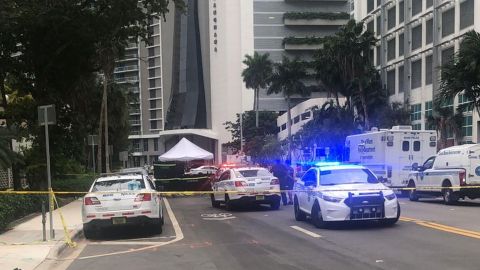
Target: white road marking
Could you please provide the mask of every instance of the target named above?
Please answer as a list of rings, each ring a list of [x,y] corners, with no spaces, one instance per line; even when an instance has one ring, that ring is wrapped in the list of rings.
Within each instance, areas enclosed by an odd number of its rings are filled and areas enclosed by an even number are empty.
[[[320,235],[315,233],[300,227],[296,226],[290,226],[291,228],[306,234],[310,236],[315,238],[319,238],[323,236]]]
[[[211,214],[201,214],[202,219],[205,220],[225,220],[237,218],[230,213],[213,213]]]
[[[108,253],[96,255],[80,257],[79,256],[78,260],[89,259],[108,256],[124,254],[142,251],[156,248],[183,240],[184,236],[180,226],[175,216],[167,199],[163,198],[165,206],[175,232],[176,237],[170,241],[164,242],[155,242],[155,244],[140,248],[135,249],[131,249],[123,251]]]

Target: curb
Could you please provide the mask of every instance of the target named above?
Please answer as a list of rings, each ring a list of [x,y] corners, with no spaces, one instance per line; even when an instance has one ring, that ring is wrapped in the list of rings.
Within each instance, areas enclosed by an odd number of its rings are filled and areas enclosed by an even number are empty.
[[[69,247],[67,243],[63,240],[59,240],[57,244],[52,248],[46,257],[44,261],[46,260],[57,259],[60,254],[67,248]],[[77,227],[70,232],[72,241],[76,241],[81,239],[82,237],[83,239],[83,231],[82,227]]]

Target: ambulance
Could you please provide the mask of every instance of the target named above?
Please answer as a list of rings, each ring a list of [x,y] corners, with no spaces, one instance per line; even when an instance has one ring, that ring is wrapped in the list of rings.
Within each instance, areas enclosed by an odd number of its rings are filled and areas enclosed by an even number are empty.
[[[390,129],[379,129],[373,128],[372,131],[366,133],[348,136],[345,142],[346,154],[349,158],[348,163],[360,164],[370,169],[385,185],[393,188],[400,187],[406,187],[408,183],[408,176],[411,170],[413,164],[420,164],[429,157],[436,155],[437,149],[437,142],[436,131],[430,130],[412,130],[412,126],[395,126]]]

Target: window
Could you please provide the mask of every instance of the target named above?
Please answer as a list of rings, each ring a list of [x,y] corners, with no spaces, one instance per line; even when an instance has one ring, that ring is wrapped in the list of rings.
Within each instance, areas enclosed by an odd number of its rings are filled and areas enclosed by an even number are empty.
[[[151,121],[150,122],[150,129],[154,130],[152,129],[158,129],[157,121],[155,120]]]
[[[149,151],[149,148],[148,139],[144,139],[143,142],[143,151]]]
[[[382,47],[378,46],[376,48],[376,65],[381,65],[381,59],[380,61],[381,55],[381,48]]]
[[[155,109],[157,107],[156,100],[150,100],[150,107],[151,109]]]
[[[420,59],[411,63],[411,89],[413,89],[421,87],[422,83],[422,60]]]
[[[140,140],[138,139],[134,139],[132,142],[132,150],[136,152],[140,151]]]
[[[150,58],[149,60],[148,58],[149,67],[154,67],[156,64],[156,58]]]
[[[388,30],[392,29],[396,24],[396,8],[394,5],[394,7],[388,10]]]
[[[412,130],[421,130],[421,124],[419,123],[417,124],[413,124],[412,126]]]
[[[157,90],[153,89],[149,91],[150,97],[151,98],[156,98],[156,91]]]
[[[374,22],[372,19],[371,21],[367,23],[367,30],[373,33],[375,32],[374,27]]]
[[[149,69],[149,77],[152,77],[150,78],[155,77],[156,77],[156,69]]]
[[[404,33],[400,33],[402,34],[399,34],[399,56],[403,56],[404,54]]]
[[[381,16],[377,16],[376,19],[376,35],[381,35]]]
[[[430,55],[425,58],[425,66],[426,64],[425,71],[425,84],[428,85],[432,84],[433,70],[433,66],[432,68],[433,63],[433,59],[432,55]]]
[[[449,9],[449,10],[442,13],[442,37],[444,37],[454,33],[455,13],[455,9],[453,8]]]
[[[421,47],[422,45],[422,24],[420,24],[412,29],[411,46],[412,51],[413,51]]]
[[[373,173],[366,169],[340,169],[336,170],[320,170],[320,185],[328,185],[360,183],[378,183],[378,179],[373,175]]]
[[[404,21],[404,1],[400,1],[399,4],[399,23],[405,22]]]
[[[305,186],[316,186],[317,184],[317,174],[315,169],[313,169],[308,171],[307,171],[303,177],[302,178],[303,183],[304,181]]]
[[[295,117],[293,123],[294,121],[294,124],[298,123],[300,120],[300,116],[297,116]]]
[[[422,12],[422,7],[423,1],[421,0],[413,0],[412,2],[411,0],[412,10],[412,17]]]
[[[396,45],[396,39],[394,38],[389,40],[388,39],[387,46],[387,60],[389,61],[395,58],[396,48],[395,43]]]
[[[419,104],[415,104],[411,105],[411,121],[414,121],[421,120],[421,114],[422,106],[419,102]]]
[[[419,141],[414,141],[413,144],[413,151],[418,152],[420,151],[421,146],[421,142]]]
[[[230,171],[227,171],[225,172],[220,176],[219,181],[228,180],[230,179]]]
[[[148,56],[151,57],[155,55],[155,51],[154,48],[148,48]]]
[[[461,109],[464,113],[471,112],[473,108],[472,100],[467,97],[464,93],[462,93],[458,95],[458,101],[459,109]]]
[[[427,101],[429,102],[425,102],[425,115],[426,117],[430,117],[433,116],[433,102],[431,101]]]
[[[432,157],[430,158],[426,161],[425,162],[423,165],[423,169],[431,169],[433,166],[433,162],[434,164],[435,157]]]
[[[398,70],[398,89],[399,93],[405,92],[404,91],[404,66],[400,66]]]
[[[156,80],[154,79],[150,79],[149,82],[149,88],[155,88],[156,86]]]
[[[427,0],[426,3],[426,9],[427,9],[432,6],[433,6],[433,0]]]
[[[281,127],[281,129],[282,131],[286,129],[286,124],[283,124]]]
[[[367,0],[367,11],[368,13],[372,11],[374,8],[374,0]]]
[[[403,141],[402,144],[402,151],[406,152],[409,151],[410,146],[410,142],[408,141]]]
[[[427,45],[432,43],[433,41],[433,19],[431,19],[426,22],[426,43]]]
[[[451,48],[444,49],[441,53],[441,64],[444,65],[448,63],[453,60],[454,54],[454,47],[449,47]]]
[[[474,24],[474,0],[466,0],[460,4],[460,29],[463,29]]]
[[[388,94],[390,95],[394,95],[395,93],[395,69],[394,69],[387,72],[387,86]]]
[[[154,151],[159,151],[159,140],[158,138],[154,138],[153,141]]]
[[[463,119],[462,132],[463,136],[472,136],[472,115],[466,115],[468,116],[464,116]]]
[[[158,111],[154,110],[151,110],[150,113],[150,119],[156,119],[157,117],[157,113],[156,112]]]
[[[311,119],[310,118],[310,112],[304,112],[306,113],[302,113],[301,118],[303,120]]]

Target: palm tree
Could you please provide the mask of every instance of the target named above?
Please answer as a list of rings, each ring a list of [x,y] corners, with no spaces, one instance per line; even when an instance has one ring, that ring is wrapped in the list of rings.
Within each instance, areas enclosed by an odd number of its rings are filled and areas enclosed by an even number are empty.
[[[433,127],[437,130],[437,135],[440,139],[440,149],[446,148],[447,144],[447,139],[450,132],[453,133],[455,140],[458,141],[461,136],[461,131],[463,116],[461,112],[454,113],[453,108],[437,106],[436,107],[432,116],[428,116],[426,120],[428,125]]]
[[[254,106],[256,123],[256,127],[259,128],[259,90],[268,86],[272,72],[272,68],[273,64],[269,57],[268,53],[262,55],[255,51],[253,56],[246,55],[243,63],[247,66],[242,72],[242,76],[247,88],[253,89],[255,97],[254,102]]]
[[[480,113],[480,34],[472,30],[465,34],[459,50],[454,60],[446,64],[441,67],[441,81],[440,90],[437,96],[439,101],[453,98],[458,94],[463,92],[466,98],[473,101],[470,109],[474,108]]]
[[[292,105],[291,98],[295,95],[299,95],[303,97],[307,96],[311,93],[310,89],[306,87],[302,80],[308,75],[305,69],[305,65],[298,59],[290,60],[288,57],[284,56],[281,64],[275,64],[275,69],[271,77],[271,82],[267,92],[268,95],[275,93],[282,93],[287,103],[287,113],[288,145],[288,158],[291,159],[291,111]]]

